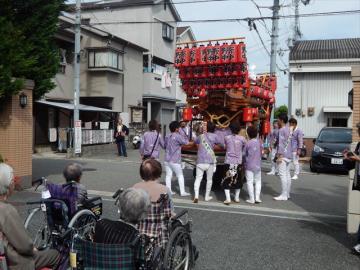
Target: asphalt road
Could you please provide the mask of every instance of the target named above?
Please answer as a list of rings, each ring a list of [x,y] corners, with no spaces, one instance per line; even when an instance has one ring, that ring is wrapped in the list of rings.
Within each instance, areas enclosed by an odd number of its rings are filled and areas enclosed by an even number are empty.
[[[193,221],[193,230],[192,237],[200,252],[200,256],[196,268],[208,270],[217,269],[352,269],[360,270],[360,258],[351,254],[350,249],[355,243],[355,237],[346,233],[347,177],[335,175],[316,175],[305,172],[298,180],[293,182],[293,193],[291,201],[283,202],[272,201],[272,196],[277,195],[280,189],[279,180],[275,177],[270,177],[263,174],[263,187],[262,204],[253,206],[245,204],[246,190],[242,191],[240,204],[233,204],[227,207],[221,203],[224,198],[221,191],[214,191],[215,199],[210,203],[201,202],[197,205],[192,203],[190,198],[174,197],[176,209],[187,208]],[[129,152],[129,159],[118,158],[111,153],[106,153],[93,158],[78,159],[84,166],[83,182],[89,190],[91,195],[101,195],[104,200],[104,216],[108,218],[117,218],[117,213],[110,195],[119,187],[128,187],[139,181],[138,172],[139,163],[137,153]],[[45,176],[55,182],[63,182],[61,174],[63,167],[70,161],[66,159],[42,157],[36,156],[33,161],[34,169],[34,177]],[[24,217],[28,210],[21,202],[40,196],[32,190],[27,190],[14,195],[13,200]],[[186,182],[187,190],[192,192],[193,181],[191,171],[186,171]]]

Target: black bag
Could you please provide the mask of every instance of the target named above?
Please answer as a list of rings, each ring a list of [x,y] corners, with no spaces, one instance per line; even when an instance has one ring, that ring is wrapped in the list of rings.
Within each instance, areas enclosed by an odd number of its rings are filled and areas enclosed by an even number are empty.
[[[152,155],[157,142],[160,135],[159,132],[158,134],[152,149],[150,155],[143,155],[143,161],[145,161],[147,159],[151,158]]]

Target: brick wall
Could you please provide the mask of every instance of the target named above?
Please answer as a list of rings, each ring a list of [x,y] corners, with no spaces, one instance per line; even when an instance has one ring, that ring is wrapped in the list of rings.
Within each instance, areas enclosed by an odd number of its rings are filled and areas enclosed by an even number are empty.
[[[27,95],[28,101],[27,105],[24,109],[20,106],[19,95],[14,96],[5,102],[5,106],[0,109],[0,153],[7,163],[13,167],[15,176],[20,177],[22,187],[27,187],[31,186],[32,169],[33,137],[32,93],[33,85],[33,81],[26,81],[24,89],[19,92]]]
[[[352,138],[353,142],[359,142],[360,138],[357,131],[356,124],[360,122],[360,65],[356,65],[358,66],[352,66],[352,72],[351,72],[353,84],[353,117],[352,134]]]

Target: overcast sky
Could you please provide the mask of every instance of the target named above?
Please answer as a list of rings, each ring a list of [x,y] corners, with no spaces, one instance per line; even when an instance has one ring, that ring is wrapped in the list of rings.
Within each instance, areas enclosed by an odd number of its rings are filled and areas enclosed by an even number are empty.
[[[194,23],[190,24],[198,40],[225,37],[242,36],[246,37],[246,42],[248,49],[248,63],[257,65],[256,72],[269,72],[269,67],[270,59],[263,47],[255,31],[249,31],[248,27],[246,22],[239,22],[218,23]],[[360,13],[353,15],[349,15],[300,18],[300,24],[301,30],[303,34],[303,39],[309,40],[360,37]],[[183,20],[204,19],[241,18],[248,17],[258,17],[259,13],[255,5],[249,0],[228,0],[230,1],[206,3],[186,4],[175,5]],[[300,13],[311,13],[360,9],[360,0],[311,0],[309,6],[300,5]],[[288,49],[287,44],[287,40],[291,34],[291,27],[293,24],[293,19],[281,19],[279,23],[280,29],[280,33],[279,37],[281,49]],[[277,106],[283,104],[287,104],[287,87],[288,81],[287,76],[278,70],[279,80],[277,95]],[[270,52],[270,37],[261,24],[257,22],[257,26]],[[289,6],[281,8],[280,13],[282,15],[294,14],[293,8]],[[274,0],[254,0],[260,6],[271,6]],[[272,10],[265,8],[260,10],[264,16],[271,16]],[[292,0],[280,0],[280,4],[286,6],[292,3]],[[282,58],[283,62],[287,65],[288,61],[288,52]],[[278,64],[280,68],[287,68],[278,57]],[[271,20],[265,22],[271,31]],[[184,1],[188,2],[188,0],[175,0],[178,1]]]

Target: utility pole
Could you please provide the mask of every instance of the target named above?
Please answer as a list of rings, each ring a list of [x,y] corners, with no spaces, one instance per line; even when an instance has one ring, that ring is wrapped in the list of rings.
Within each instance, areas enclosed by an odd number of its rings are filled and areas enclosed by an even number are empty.
[[[276,64],[277,51],[278,43],[278,39],[279,25],[278,27],[279,21],[279,11],[280,9],[279,0],[274,0],[274,3],[272,9],[273,9],[272,22],[271,44],[271,49],[270,70],[270,75],[276,75],[276,69],[277,65]],[[274,107],[271,114],[271,122],[273,122],[274,118]]]
[[[73,152],[74,156],[81,153],[81,123],[79,120],[79,107],[80,85],[80,51],[81,29],[81,0],[76,0],[76,4],[75,27],[75,40],[74,63],[74,101],[73,99],[74,107],[74,114],[73,112],[74,119],[73,126],[74,130],[73,147]]]

